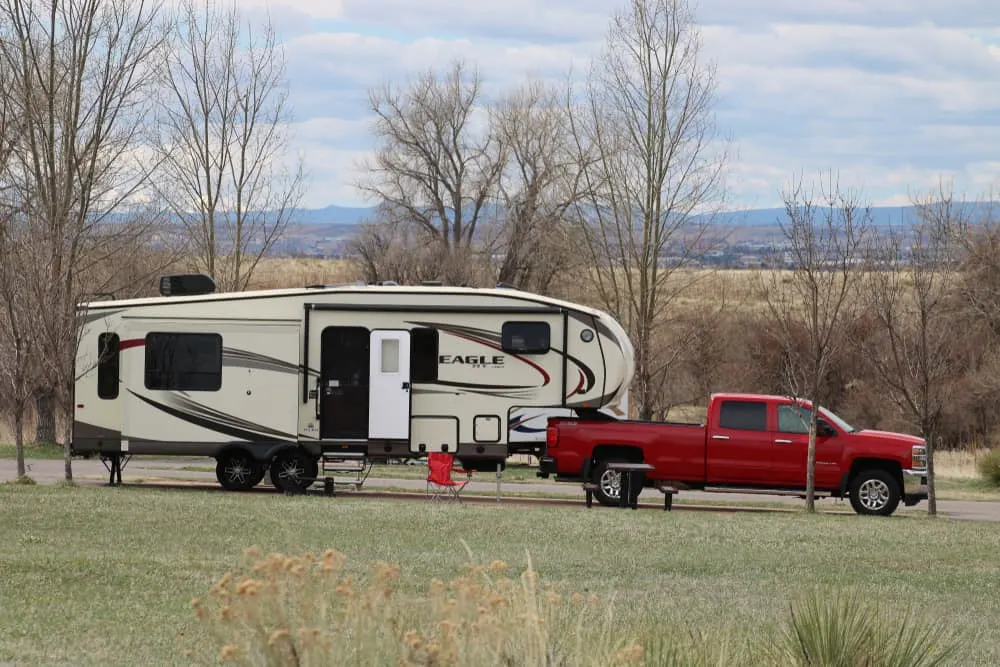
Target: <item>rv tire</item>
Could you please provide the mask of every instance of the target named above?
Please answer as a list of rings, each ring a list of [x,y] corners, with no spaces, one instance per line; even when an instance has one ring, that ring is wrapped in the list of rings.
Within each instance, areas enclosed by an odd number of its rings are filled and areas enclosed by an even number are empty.
[[[247,451],[240,449],[235,449],[221,454],[217,457],[216,476],[221,486],[227,490],[236,491],[245,491],[253,487],[263,479],[264,471],[262,464],[258,461]]]
[[[303,450],[299,448],[289,448],[278,452],[270,462],[269,471],[270,481],[277,490],[287,493],[303,493],[315,480],[316,475],[312,473],[319,468],[314,459]]]

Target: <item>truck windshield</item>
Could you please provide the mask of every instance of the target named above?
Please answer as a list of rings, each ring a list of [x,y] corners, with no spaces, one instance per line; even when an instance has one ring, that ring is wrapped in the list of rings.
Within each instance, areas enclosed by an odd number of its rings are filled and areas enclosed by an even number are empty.
[[[851,433],[857,431],[854,427],[835,414],[831,411],[825,408],[820,408],[820,412],[824,418],[835,424],[839,429],[847,433]]]

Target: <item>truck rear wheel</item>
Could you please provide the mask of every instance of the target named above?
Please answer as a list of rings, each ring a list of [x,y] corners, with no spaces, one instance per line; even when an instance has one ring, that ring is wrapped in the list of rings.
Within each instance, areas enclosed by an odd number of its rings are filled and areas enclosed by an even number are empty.
[[[217,460],[216,473],[217,479],[223,488],[234,491],[243,491],[248,490],[260,482],[263,478],[264,472],[263,465],[244,450],[235,450],[221,454]]]
[[[621,486],[621,473],[608,469],[608,464],[616,462],[615,460],[602,460],[595,465],[593,473],[593,481],[598,487],[595,492],[595,496],[600,504],[606,506],[618,506],[620,502]]]
[[[901,499],[899,484],[893,475],[886,470],[875,468],[861,471],[853,477],[850,487],[850,502],[855,512],[860,515],[868,515],[889,516],[896,510]]]

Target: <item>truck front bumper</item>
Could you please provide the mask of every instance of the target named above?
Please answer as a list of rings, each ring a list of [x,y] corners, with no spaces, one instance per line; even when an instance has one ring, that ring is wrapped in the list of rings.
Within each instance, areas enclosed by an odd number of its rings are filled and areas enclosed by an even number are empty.
[[[905,506],[912,506],[928,498],[927,474],[926,470],[909,470],[905,469],[902,471],[903,487],[903,498]]]

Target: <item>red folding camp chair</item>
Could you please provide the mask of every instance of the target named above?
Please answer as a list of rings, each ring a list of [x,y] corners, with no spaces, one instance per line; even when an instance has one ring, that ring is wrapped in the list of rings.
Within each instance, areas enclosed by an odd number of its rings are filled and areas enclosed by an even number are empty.
[[[430,500],[440,499],[445,496],[449,496],[460,502],[460,493],[471,480],[459,481],[452,479],[452,472],[464,473],[471,477],[471,473],[466,470],[453,467],[454,458],[451,454],[439,452],[430,452],[428,456],[428,471],[426,492]]]

